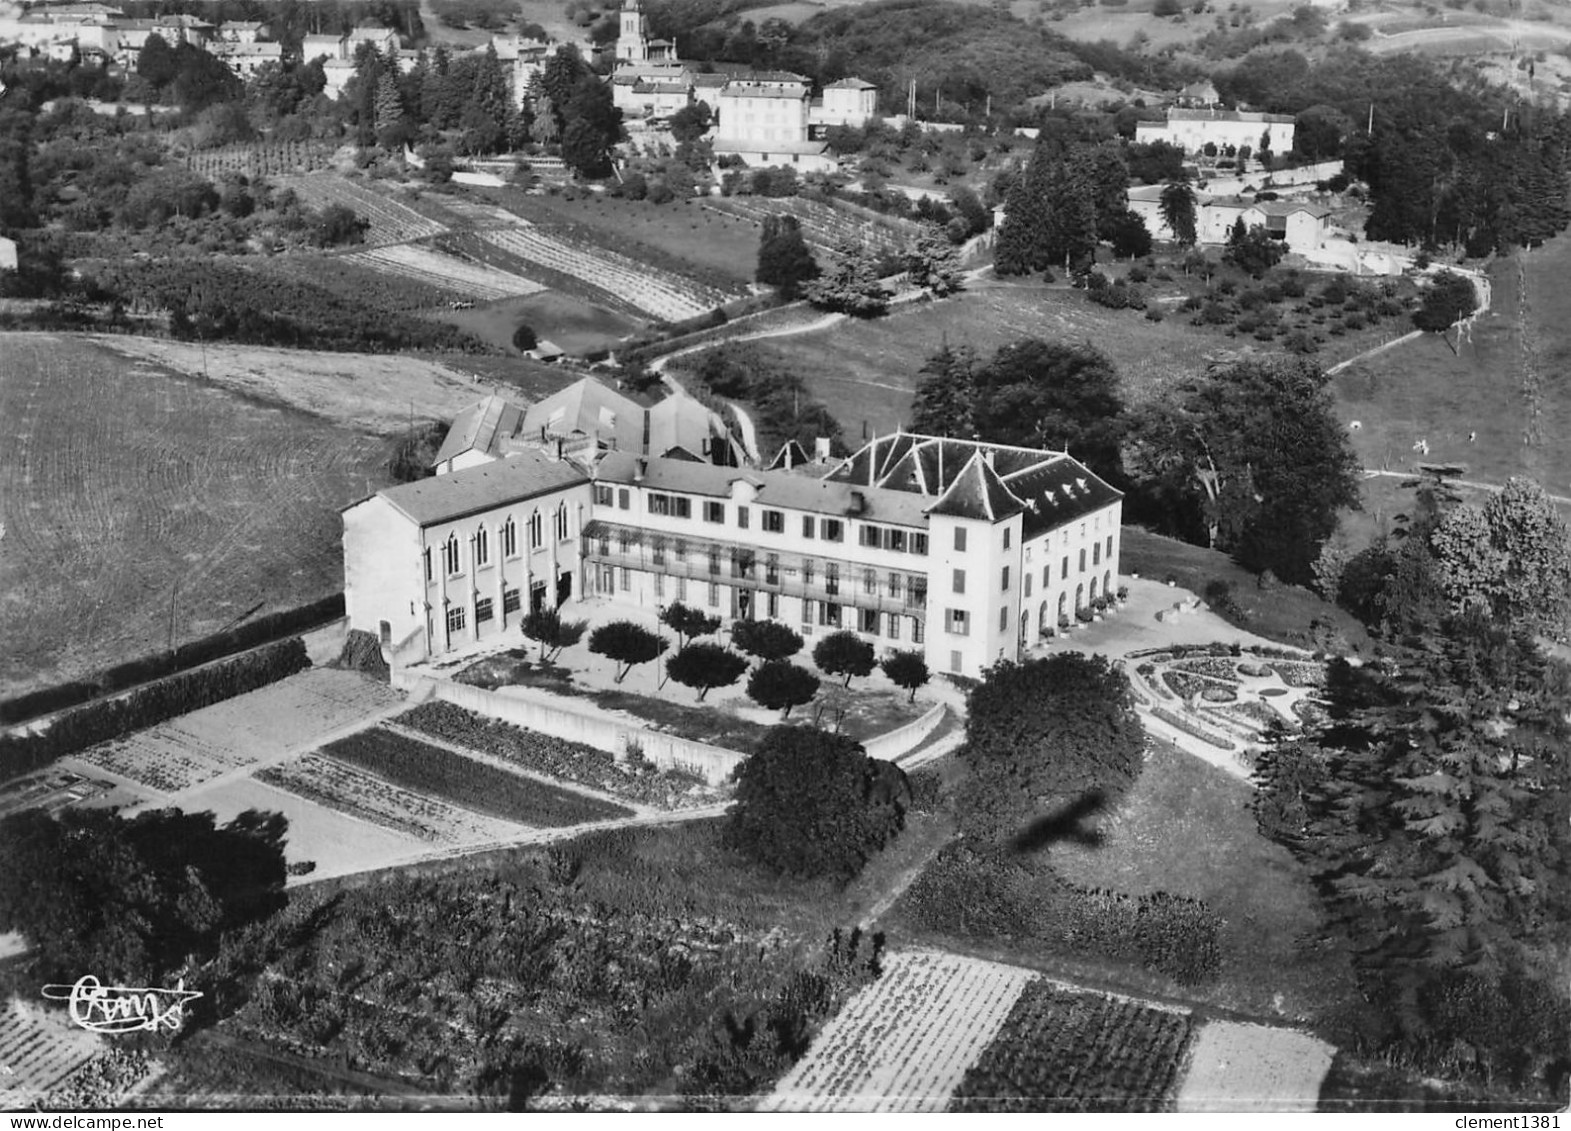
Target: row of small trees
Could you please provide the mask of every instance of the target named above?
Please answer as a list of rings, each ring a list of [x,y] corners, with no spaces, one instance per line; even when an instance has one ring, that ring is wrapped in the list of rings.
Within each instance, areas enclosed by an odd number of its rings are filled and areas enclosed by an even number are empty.
[[[748,679],[747,694],[762,707],[781,710],[787,718],[791,709],[811,701],[821,684],[818,676],[789,660],[803,648],[803,637],[787,626],[771,621],[737,621],[731,629],[731,647],[698,639],[719,632],[721,618],[677,602],[663,609],[659,620],[677,634],[681,646],[665,668],[670,679],[697,691],[700,702],[711,689],[732,686],[748,671],[750,658],[759,662]],[[869,676],[878,666],[914,700],[915,691],[929,681],[930,673],[920,651],[897,652],[878,663],[873,646],[850,631],[840,631],[823,638],[813,650],[813,663],[825,674],[843,677],[846,688],[853,678]],[[669,640],[633,621],[617,621],[596,628],[589,636],[588,649],[621,665],[615,679],[620,684],[634,666],[654,660],[668,650]],[[564,621],[556,610],[540,610],[527,615],[522,625],[523,636],[539,645],[542,662],[582,640],[587,630],[587,621]]]

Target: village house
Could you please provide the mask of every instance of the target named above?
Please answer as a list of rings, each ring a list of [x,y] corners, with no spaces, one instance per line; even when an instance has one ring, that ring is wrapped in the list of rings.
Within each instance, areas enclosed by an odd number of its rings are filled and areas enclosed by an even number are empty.
[[[1257,154],[1263,149],[1279,154],[1291,152],[1295,138],[1295,119],[1287,115],[1215,109],[1174,107],[1167,110],[1164,123],[1143,122],[1136,125],[1135,142],[1145,144],[1159,141],[1182,148],[1186,154],[1194,155],[1203,152],[1207,144],[1214,144],[1219,151],[1229,146],[1238,149],[1247,146]]]
[[[1252,201],[1237,197],[1208,198],[1202,195],[1196,200],[1196,243],[1213,245],[1226,244],[1237,221],[1242,220],[1246,229],[1262,225],[1273,238],[1286,242],[1288,252],[1307,256],[1323,247],[1329,235],[1327,223],[1331,213],[1328,208],[1310,202],[1281,200]],[[1160,198],[1164,185],[1149,185],[1128,189],[1127,207],[1142,219],[1154,239],[1170,242],[1175,237],[1162,215]]]
[[[727,619],[774,619],[807,635],[850,629],[884,650],[918,647],[935,670],[975,677],[998,659],[1012,659],[1074,622],[1077,611],[1114,592],[1120,549],[1121,494],[1066,454],[899,433],[871,442],[847,460],[786,470],[756,470],[614,448],[585,463],[549,447],[529,449],[379,492],[343,511],[346,609],[351,627],[373,633],[403,663],[502,638],[530,611],[575,602],[602,603],[653,619],[663,605],[681,600]]]

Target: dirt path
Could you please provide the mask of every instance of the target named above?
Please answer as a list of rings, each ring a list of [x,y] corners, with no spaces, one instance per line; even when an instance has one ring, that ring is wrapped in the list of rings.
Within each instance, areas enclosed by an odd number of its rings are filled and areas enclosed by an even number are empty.
[[[1418,471],[1397,471],[1365,468],[1361,470],[1365,478],[1379,477],[1401,479],[1411,479],[1420,477],[1422,473]],[[1463,488],[1498,493],[1503,490],[1503,486],[1480,481],[1447,478],[1446,482],[1450,485]],[[1547,495],[1548,500],[1558,504],[1571,505],[1571,496]]]

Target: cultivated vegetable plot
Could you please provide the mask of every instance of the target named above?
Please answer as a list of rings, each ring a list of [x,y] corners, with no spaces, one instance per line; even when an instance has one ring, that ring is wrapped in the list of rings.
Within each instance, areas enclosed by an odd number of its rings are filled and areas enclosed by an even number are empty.
[[[260,258],[247,266],[263,274],[278,276],[310,284],[349,300],[374,304],[390,311],[415,310],[440,306],[455,298],[455,292],[447,287],[402,275],[395,275],[373,264],[353,261],[345,255],[293,254]]]
[[[950,1110],[972,1112],[1017,1111],[1155,1111],[1171,1109],[1176,1080],[1194,1027],[1190,1015],[1093,993],[1071,992],[1039,979],[1024,988],[999,1033],[964,1076]]]
[[[686,775],[643,770],[626,762],[618,763],[610,752],[488,718],[447,702],[432,699],[395,718],[397,725],[512,763],[532,771],[602,791],[637,803],[671,807],[712,803],[721,793]]]
[[[0,1064],[7,1070],[0,1073],[0,1110],[26,1109],[39,1102],[45,1094],[97,1054],[102,1047],[100,1038],[84,1029],[70,1024],[63,1014],[46,1012],[42,1007],[13,998],[0,1013]]]
[[[761,1111],[942,1111],[968,1068],[992,1042],[1033,974],[1028,970],[956,955],[919,951],[893,955],[879,981],[859,992],[825,1028],[806,1055],[760,1106]]]
[[[799,220],[805,242],[816,249],[830,250],[846,237],[853,237],[886,254],[901,252],[919,230],[919,226],[896,218],[868,219],[846,213],[822,202],[795,197],[729,197],[706,205],[761,224],[766,217],[790,214]]]
[[[449,292],[484,301],[538,293],[546,288],[526,278],[491,267],[463,260],[426,246],[410,244],[396,244],[351,253],[343,258],[388,274],[409,279]]]
[[[228,174],[271,177],[283,174],[309,173],[330,164],[335,149],[334,145],[311,141],[238,143],[211,149],[192,152],[185,159],[188,168],[209,180],[216,181]]]
[[[452,845],[499,839],[517,831],[517,827],[401,788],[376,776],[325,756],[306,754],[276,766],[265,767],[253,776],[259,781],[355,817],[434,843]]]
[[[455,195],[444,195],[439,198],[441,207],[474,229],[529,227],[529,223],[517,215],[499,206]],[[428,195],[427,200],[434,199]]]
[[[371,222],[366,241],[371,244],[393,244],[426,238],[446,230],[444,225],[384,196],[374,190],[331,173],[317,173],[303,176],[281,176],[273,179],[276,190],[293,189],[303,202],[317,209],[332,204],[343,204]]]
[[[311,745],[333,732],[371,717],[402,699],[393,689],[353,672],[313,668],[260,689],[185,715],[136,734],[91,748],[78,759],[166,793],[178,792],[296,746]]]
[[[629,809],[558,788],[380,727],[358,733],[324,746],[323,752],[396,783],[493,817],[537,827],[559,827],[634,816]]]
[[[559,271],[616,296],[657,319],[673,322],[695,317],[727,301],[729,295],[669,272],[661,271],[610,251],[558,239],[534,228],[518,227],[482,232],[480,238],[519,257]]]

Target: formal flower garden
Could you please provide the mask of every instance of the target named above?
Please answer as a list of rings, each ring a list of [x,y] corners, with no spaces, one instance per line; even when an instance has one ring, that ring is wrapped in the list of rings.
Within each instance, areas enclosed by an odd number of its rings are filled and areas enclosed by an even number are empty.
[[[1130,653],[1127,658],[1134,687],[1157,718],[1196,739],[1223,750],[1244,752],[1264,741],[1275,726],[1293,733],[1325,716],[1318,694],[1325,681],[1325,664],[1319,659],[1284,649],[1219,645],[1179,646]]]

